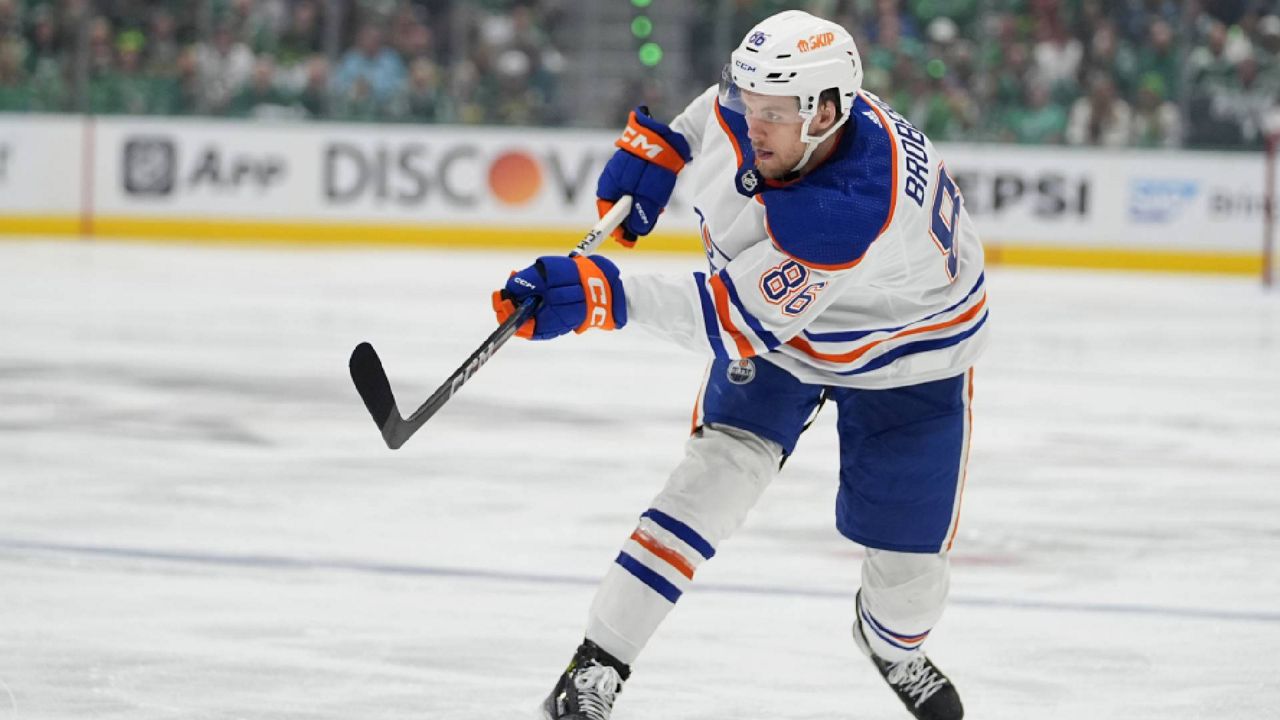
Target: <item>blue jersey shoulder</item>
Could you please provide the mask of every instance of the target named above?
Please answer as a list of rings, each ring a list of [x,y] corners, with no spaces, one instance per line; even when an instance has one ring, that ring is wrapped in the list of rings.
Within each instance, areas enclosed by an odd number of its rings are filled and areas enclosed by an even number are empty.
[[[860,95],[852,107],[851,116],[833,153],[825,162],[795,182],[766,190],[760,196],[764,204],[771,237],[783,252],[806,264],[827,268],[844,268],[856,264],[887,225],[893,211],[895,187],[895,158],[892,139],[876,112]]]

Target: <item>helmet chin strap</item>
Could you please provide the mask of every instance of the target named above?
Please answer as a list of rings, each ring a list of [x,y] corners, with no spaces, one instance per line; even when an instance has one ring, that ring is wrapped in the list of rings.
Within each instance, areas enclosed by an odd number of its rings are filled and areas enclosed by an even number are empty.
[[[824,141],[835,133],[844,123],[847,118],[847,114],[836,122],[818,137],[811,137],[808,132],[809,126],[814,116],[806,117],[801,128],[801,137],[806,145],[805,151],[797,164],[791,169],[790,173],[797,173],[808,163],[817,147]]]

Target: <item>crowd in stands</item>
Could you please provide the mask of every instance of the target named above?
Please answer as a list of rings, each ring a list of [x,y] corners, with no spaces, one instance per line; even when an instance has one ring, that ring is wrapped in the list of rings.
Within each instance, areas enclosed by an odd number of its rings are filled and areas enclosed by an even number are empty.
[[[573,38],[562,37],[567,0],[0,0],[0,111],[77,111],[100,113],[217,115],[235,117],[305,117],[366,121],[538,125],[571,124],[573,114],[558,97],[566,64],[575,62]],[[888,100],[935,140],[1108,146],[1252,148],[1262,145],[1280,92],[1280,0],[810,0],[680,0],[691,4],[689,68],[674,74],[688,84],[663,94],[674,106],[654,109],[669,115],[702,86],[718,77],[722,49],[704,40],[717,18],[732,17],[731,38],[741,38],[756,21],[778,10],[799,5],[839,21],[855,35],[866,68],[864,86]]]
[[[1265,141],[1271,115],[1280,96],[1280,0],[828,0],[806,3],[852,31],[866,68],[864,87],[881,95],[935,140],[1105,146],[1257,148]],[[754,11],[736,14],[735,37],[750,29],[751,20],[795,4],[773,0],[734,0],[734,5]],[[718,59],[706,58],[701,62],[708,68]]]
[[[444,0],[410,2],[391,0],[0,0],[0,111],[81,111],[99,114],[190,114],[241,117],[302,117],[365,121],[534,125],[563,123],[560,109],[552,103],[555,82],[565,62],[545,29],[556,27],[556,3]]]

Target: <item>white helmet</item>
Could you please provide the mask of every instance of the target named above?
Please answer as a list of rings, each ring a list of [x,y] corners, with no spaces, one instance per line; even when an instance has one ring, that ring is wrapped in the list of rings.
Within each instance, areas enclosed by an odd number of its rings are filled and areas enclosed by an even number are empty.
[[[850,34],[840,25],[799,10],[788,10],[771,16],[754,27],[733,52],[722,81],[721,103],[741,112],[738,89],[773,96],[795,96],[798,100],[798,116],[802,123],[801,138],[808,146],[803,158],[794,171],[804,165],[817,145],[831,135],[848,119],[855,95],[861,88],[863,69],[858,51]],[[810,123],[817,113],[820,93],[834,87],[839,95],[840,117],[833,126],[817,137],[808,133]]]

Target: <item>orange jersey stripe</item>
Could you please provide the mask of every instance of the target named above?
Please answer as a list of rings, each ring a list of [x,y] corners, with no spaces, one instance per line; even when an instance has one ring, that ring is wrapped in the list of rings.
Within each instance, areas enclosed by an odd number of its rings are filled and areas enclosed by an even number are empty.
[[[889,337],[877,340],[845,353],[837,354],[824,353],[815,349],[801,336],[797,336],[788,341],[787,344],[817,359],[839,363],[846,363],[855,361],[876,347],[886,342],[908,336],[942,329],[969,321],[978,315],[985,306],[986,294],[984,293],[980,301],[966,312],[948,321],[902,331]]]
[[[661,544],[657,539],[637,528],[630,537],[651,553],[665,561],[690,580],[693,578],[694,568],[686,559],[677,552]]]
[[[712,290],[717,316],[721,324],[729,333],[733,339],[742,358],[752,357],[758,354],[750,342],[737,328],[731,319],[729,306],[730,302],[727,289],[718,275],[713,275],[709,280]]]
[[[889,226],[895,213],[898,190],[898,148],[893,134],[890,130],[888,120],[881,110],[874,103],[867,99],[860,90],[858,95],[863,95],[863,98],[880,119],[883,128],[890,139],[892,176],[891,177],[891,199],[889,211],[885,221],[877,235],[883,234]]]

